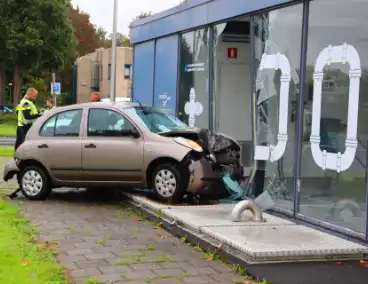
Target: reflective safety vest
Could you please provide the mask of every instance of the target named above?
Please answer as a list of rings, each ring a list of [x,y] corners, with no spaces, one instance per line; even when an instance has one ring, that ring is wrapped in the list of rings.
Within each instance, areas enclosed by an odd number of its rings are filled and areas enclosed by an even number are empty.
[[[54,107],[55,109],[55,106],[51,106],[53,107],[45,108],[45,112],[46,112],[53,109]]]
[[[38,110],[34,103],[30,100],[23,98],[20,103],[17,107],[16,109],[18,118],[18,126],[23,126],[32,124],[38,119],[25,119],[23,113],[23,111],[28,110],[30,110],[30,114],[33,115],[34,115],[38,114]],[[26,106],[24,105],[29,104]]]

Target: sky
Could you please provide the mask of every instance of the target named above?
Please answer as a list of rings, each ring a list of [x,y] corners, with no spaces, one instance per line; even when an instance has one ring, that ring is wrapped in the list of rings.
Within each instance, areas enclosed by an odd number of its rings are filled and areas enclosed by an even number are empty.
[[[118,32],[128,35],[130,31],[128,27],[131,21],[138,15],[143,12],[151,11],[152,13],[156,13],[168,9],[177,5],[182,1],[179,0],[118,0]],[[91,15],[91,22],[99,27],[103,27],[109,34],[112,33],[113,17],[113,10],[114,0],[72,0],[74,7],[78,6],[81,10]]]

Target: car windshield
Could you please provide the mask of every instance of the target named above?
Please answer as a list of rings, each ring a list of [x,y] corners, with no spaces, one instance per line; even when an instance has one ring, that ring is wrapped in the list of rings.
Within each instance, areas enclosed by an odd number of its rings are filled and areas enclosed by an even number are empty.
[[[188,128],[188,126],[177,118],[173,116],[167,114],[157,109],[150,107],[140,106],[138,107],[130,107],[124,109],[127,114],[134,118],[142,125],[150,130],[151,132],[158,133],[173,131],[178,130],[184,130]]]

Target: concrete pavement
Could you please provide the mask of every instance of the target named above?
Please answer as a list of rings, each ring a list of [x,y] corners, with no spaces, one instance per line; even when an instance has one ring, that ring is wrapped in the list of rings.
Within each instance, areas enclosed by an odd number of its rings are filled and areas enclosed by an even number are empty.
[[[40,232],[40,241],[57,244],[59,253],[57,259],[60,264],[66,267],[68,276],[73,284],[84,284],[87,279],[91,278],[90,284],[96,282],[121,284],[123,283],[136,284],[151,283],[155,284],[216,283],[243,283],[242,278],[236,275],[232,269],[219,261],[208,261],[211,255],[205,253],[198,247],[190,246],[161,228],[159,224],[144,219],[136,215],[128,203],[117,199],[114,195],[107,192],[61,190],[54,193],[49,200],[42,202],[33,202],[20,198],[14,201],[20,206],[22,212]],[[15,182],[3,183],[0,188],[3,193],[16,187]],[[0,159],[0,172],[6,159]]]

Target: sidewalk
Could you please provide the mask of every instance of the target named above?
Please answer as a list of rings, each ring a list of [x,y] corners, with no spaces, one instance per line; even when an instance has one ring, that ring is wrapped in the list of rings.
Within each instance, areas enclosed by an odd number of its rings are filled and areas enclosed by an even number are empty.
[[[45,202],[32,202],[19,199],[23,214],[40,230],[40,240],[43,242],[58,243],[60,252],[57,261],[67,268],[68,275],[74,284],[84,284],[86,280],[90,278],[90,283],[98,283],[96,280],[108,283],[128,283],[132,284],[149,283],[159,284],[210,283],[234,283],[234,280],[239,279],[231,269],[218,261],[208,261],[205,254],[188,245],[156,225],[140,219],[133,213],[128,204],[113,203],[107,198],[98,202],[102,195],[84,192],[55,193],[51,199]]]

